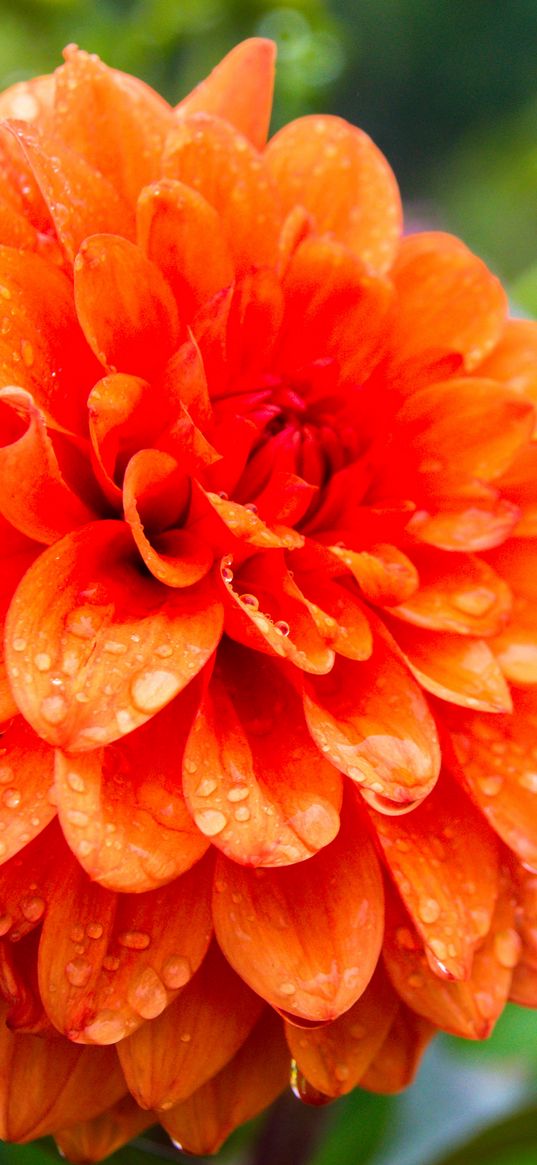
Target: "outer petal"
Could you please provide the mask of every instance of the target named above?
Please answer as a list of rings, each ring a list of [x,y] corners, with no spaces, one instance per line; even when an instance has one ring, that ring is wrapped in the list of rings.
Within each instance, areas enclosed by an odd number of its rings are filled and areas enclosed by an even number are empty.
[[[397,1093],[412,1083],[424,1051],[437,1029],[431,1023],[417,1015],[402,1003],[396,1014],[389,1032],[377,1055],[360,1082],[361,1087],[370,1091],[384,1094]]]
[[[330,548],[332,554],[343,562],[358,583],[366,599],[375,604],[386,606],[396,605],[410,598],[419,587],[419,578],[416,568],[411,560],[396,547],[389,544],[377,544],[364,551],[357,552],[335,545]]]
[[[287,1022],[285,1026],[286,1038],[296,1064],[310,1085],[326,1096],[341,1096],[356,1087],[386,1038],[399,1005],[399,1001],[380,962],[372,980],[358,1001],[346,1012],[331,1023],[313,1030],[298,1028]]]
[[[373,270],[384,272],[390,267],[398,244],[401,227],[401,205],[396,181],[386,160],[367,135],[339,118],[326,116],[303,117],[284,127],[270,142],[265,153],[265,164],[279,191],[285,212],[291,211],[296,204],[301,204],[311,213],[319,233],[330,233],[356,254]]]
[[[494,835],[470,802],[446,772],[442,774],[434,790],[411,814],[396,818],[369,810],[387,865],[426,948],[427,957],[434,972],[449,978],[463,979],[470,973],[474,951],[489,930],[498,892],[498,846]]]
[[[259,1113],[284,1090],[289,1074],[289,1058],[280,1021],[268,1010],[261,1019],[247,1041],[228,1065],[184,1102],[161,1116],[161,1122],[177,1146],[193,1153],[215,1153],[233,1129]]]
[[[307,862],[288,869],[251,871],[219,857],[216,874],[213,913],[217,938],[226,956],[250,986],[276,1008],[319,1023],[337,1017],[358,999],[372,976],[381,945],[383,921],[382,888],[377,860],[361,816],[349,801],[337,839]]]
[[[514,971],[509,998],[520,1005],[532,1007],[537,1007],[537,876],[521,867],[514,869],[514,878],[518,893],[518,905],[517,918],[521,944],[520,960]]]
[[[299,698],[279,667],[257,654],[234,646],[226,655],[223,670],[214,676],[189,738],[184,755],[183,780],[186,799],[198,827],[232,860],[248,865],[279,866],[301,861],[331,842],[338,832],[342,789],[341,775],[319,754],[304,724]],[[288,727],[284,735],[277,732],[277,724],[284,708]]]
[[[0,929],[3,937],[9,935],[11,942],[17,943],[40,925],[64,875],[61,858],[66,852],[58,822],[53,822],[25,845],[21,852],[0,864]]]
[[[110,742],[140,726],[178,694],[202,668],[218,644],[222,627],[222,609],[206,583],[175,593],[140,574],[128,532],[121,523],[101,522],[83,528],[45,551],[25,575],[12,601],[7,622],[7,665],[19,669],[16,676],[10,671],[16,700],[27,719],[44,739],[65,749],[83,751]],[[63,582],[58,593],[58,576]]]
[[[15,716],[0,732],[0,860],[4,862],[24,847],[45,828],[55,815],[56,810],[51,795],[53,775],[53,753],[49,746],[38,737],[21,716]]]
[[[25,1142],[50,1133],[76,1119],[80,1111],[81,1094],[87,1118],[95,1116],[117,1100],[125,1091],[125,1083],[115,1053],[110,1049],[79,1049],[66,1041],[41,1039],[29,1035],[11,1034],[2,1023],[0,1030],[0,1060],[1,1068],[0,1127],[2,1139]]]
[[[359,783],[368,801],[383,811],[396,812],[422,800],[431,790],[437,779],[440,763],[440,753],[434,722],[421,691],[403,664],[385,631],[378,625],[373,653],[367,661],[357,663],[338,658],[331,673],[325,677],[306,677],[304,691],[304,709],[309,729],[318,747],[336,767]]]
[[[63,880],[49,905],[42,932],[39,951],[39,983],[41,998],[54,1025],[76,1042],[99,1045],[116,1043],[146,1020],[160,1015],[194,973],[205,955],[211,935],[209,904],[212,865],[207,861],[164,888],[138,895],[116,895],[91,882],[75,861],[65,857]]]
[[[130,1096],[126,1096],[99,1116],[87,1121],[79,1122],[59,1131],[54,1129],[55,1140],[61,1155],[66,1157],[74,1165],[88,1165],[88,1162],[99,1162],[113,1153],[153,1123],[153,1117],[138,1107]]]
[[[501,382],[537,406],[537,323],[532,320],[508,319],[505,324],[500,340],[490,354],[476,371],[476,375],[483,377],[490,377]]]
[[[180,117],[202,112],[223,118],[233,125],[260,150],[265,144],[270,121],[274,81],[275,45],[271,40],[260,38],[249,38],[237,45],[222,59],[205,80],[200,83],[176,108],[176,114]]]
[[[514,897],[510,888],[503,888],[499,897],[490,931],[483,945],[476,951],[470,976],[464,982],[449,982],[439,978],[431,972],[419,940],[405,922],[405,916],[395,904],[388,910],[388,924],[385,938],[384,955],[388,971],[396,989],[401,997],[413,1010],[444,1030],[464,1038],[481,1039],[489,1035],[507,1000],[514,966],[519,958],[520,944],[514,928]]]
[[[429,548],[415,552],[414,556],[420,578],[420,586],[417,592],[390,612],[406,622],[429,630],[476,636],[491,636],[508,622],[512,604],[511,592],[505,581],[481,558],[468,555],[455,555]]]
[[[0,724],[8,720],[17,714],[18,709],[13,697],[4,658],[4,633],[5,619],[14,590],[26,571],[41,549],[38,544],[28,539],[17,530],[0,514],[0,543],[3,549],[2,568],[0,576]]]
[[[111,889],[123,892],[149,890],[169,882],[190,868],[208,848],[209,842],[196,827],[186,806],[181,787],[181,759],[187,734],[197,706],[197,693],[191,693],[192,684],[183,696],[173,701],[146,724],[113,745],[75,756],[56,752],[56,797],[60,820],[66,840],[91,879]]]
[[[450,499],[442,504],[438,510],[420,509],[412,516],[408,529],[417,540],[447,551],[457,551],[476,552],[489,549],[503,543],[516,525],[520,513],[519,506],[502,498],[491,501],[479,497],[475,501],[465,500],[457,503]]]
[[[178,119],[177,128],[169,135],[162,167],[164,177],[177,179],[198,191],[220,215],[230,249],[238,270],[243,271],[253,266],[274,262],[276,257],[279,222],[279,213],[276,209],[274,193],[263,172],[261,159],[245,137],[220,118],[200,113]]]
[[[138,247],[123,238],[110,234],[93,235],[84,241],[75,263],[75,300],[78,316],[87,339],[97,358],[113,372],[117,371],[148,376],[162,366],[179,344],[179,324],[175,302],[169,287],[156,265],[146,258]]]
[[[417,630],[391,620],[390,628],[413,674],[425,690],[440,698],[455,704],[487,712],[508,712],[512,710],[512,703],[509,689],[495,656],[485,641],[441,632]]]
[[[264,1004],[231,969],[214,943],[196,975],[177,1000],[157,1019],[141,1028],[120,1044],[118,1051],[128,1085],[137,1102],[143,1107],[166,1110],[188,1097],[226,1064],[242,1045],[259,1017]]]

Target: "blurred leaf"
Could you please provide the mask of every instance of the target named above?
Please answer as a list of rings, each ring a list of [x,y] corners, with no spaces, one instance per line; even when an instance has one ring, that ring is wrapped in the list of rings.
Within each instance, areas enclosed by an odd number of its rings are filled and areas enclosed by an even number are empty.
[[[522,1069],[529,1069],[533,1073],[537,1072],[537,1012],[510,1004],[506,1007],[492,1034],[486,1041],[480,1042],[462,1040],[454,1037],[444,1037],[442,1042],[451,1053],[483,1063],[492,1059],[518,1061]],[[536,270],[536,294],[537,292],[537,268]]]
[[[0,1143],[0,1162],[10,1165],[43,1165],[47,1162],[57,1162],[62,1161],[51,1139],[39,1141],[29,1145],[19,1145]]]
[[[394,1099],[388,1097],[357,1090],[335,1104],[327,1132],[317,1151],[310,1160],[309,1165],[364,1165],[371,1160],[383,1137],[385,1129],[394,1107]]]
[[[537,316],[537,264],[532,264],[530,267],[525,269],[510,286],[510,294],[513,301],[517,305],[533,316]],[[535,194],[537,198],[537,187]]]
[[[537,1148],[537,1106],[533,1106],[519,1111],[515,1115],[501,1122],[490,1126],[471,1140],[458,1147],[454,1152],[432,1163],[432,1165],[535,1165]]]

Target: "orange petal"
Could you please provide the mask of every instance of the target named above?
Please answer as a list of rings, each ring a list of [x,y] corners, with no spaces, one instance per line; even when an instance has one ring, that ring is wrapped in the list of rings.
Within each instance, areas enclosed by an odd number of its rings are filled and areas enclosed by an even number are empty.
[[[274,193],[264,174],[260,157],[245,137],[220,118],[201,113],[179,118],[177,128],[169,135],[162,165],[163,177],[179,180],[198,191],[220,216],[229,247],[238,271],[244,271],[253,266],[273,263],[276,257],[279,222]]]
[[[73,528],[93,519],[95,514],[67,483],[58,460],[51,434],[47,431],[45,417],[27,390],[15,388],[0,389],[0,406],[13,411],[19,418],[19,425],[26,425],[22,432],[0,448],[0,508],[7,519],[30,538],[50,544]]]
[[[382,273],[390,267],[398,245],[401,228],[401,208],[398,188],[392,172],[384,157],[366,134],[339,118],[327,116],[311,116],[298,119],[281,129],[270,142],[265,153],[265,164],[278,189],[285,213],[291,211],[296,204],[304,206],[313,217],[318,233],[331,233],[372,269]]]
[[[329,642],[335,651],[349,659],[360,660],[369,659],[373,649],[373,637],[365,609],[352,590],[338,580],[320,578],[318,573],[303,574],[296,572],[295,577],[297,584],[308,599],[312,613],[319,612],[318,617],[320,630],[323,625],[323,614],[329,635]],[[331,627],[330,620],[336,624],[335,628]]]
[[[207,860],[167,886],[141,894],[123,894],[118,896],[90,881],[75,861],[66,856],[63,860],[63,879],[49,905],[42,931],[39,952],[39,989],[47,1012],[56,1028],[78,1043],[102,1045],[116,1043],[146,1020],[155,1018],[172,1002],[200,965],[210,941],[210,892],[213,864]]]
[[[342,789],[341,775],[319,754],[307,731],[297,695],[280,668],[269,660],[237,646],[227,652],[220,670],[214,676],[187,743],[183,764],[183,784],[187,803],[202,834],[206,834],[232,860],[252,866],[280,866],[302,861],[331,842],[338,832]],[[282,739],[275,728],[284,707],[288,726]]]
[[[213,913],[217,938],[228,960],[251,986],[274,1007],[306,1019],[321,1022],[336,1018],[359,998],[373,974],[381,945],[383,923],[382,888],[376,856],[359,811],[350,800],[343,815],[340,832],[334,841],[306,862],[282,869],[251,871],[219,856],[216,873]]]
[[[55,75],[44,75],[16,83],[4,90],[0,97],[0,118],[7,118],[11,117],[29,121],[40,118],[51,110],[53,106],[55,87]]]
[[[435,785],[440,765],[440,754],[435,725],[423,695],[398,655],[391,639],[379,624],[376,628],[373,655],[366,661],[358,663],[338,657],[331,673],[325,677],[309,677],[305,678],[304,709],[309,729],[318,747],[335,766],[359,783],[367,800],[382,811],[396,812],[422,800]]]
[[[0,514],[0,543],[3,549],[2,566],[0,577],[0,725],[17,714],[18,709],[13,696],[4,657],[4,630],[6,614],[14,591],[20,580],[41,549],[38,544],[28,539],[17,530]]]
[[[324,1095],[334,1097],[347,1093],[357,1085],[386,1038],[400,1003],[380,962],[372,980],[359,1000],[345,1013],[331,1023],[313,1030],[299,1028],[287,1022],[285,1026],[286,1037],[293,1057],[308,1083]]]
[[[394,267],[394,276],[397,293],[397,312],[394,318],[391,346],[398,365],[419,356],[421,362],[435,352],[457,352],[463,357],[465,368],[472,369],[480,364],[501,337],[506,317],[506,297],[499,282],[479,259],[454,237],[440,232],[424,232],[403,238]],[[412,391],[412,378],[408,384]]]
[[[226,1064],[242,1045],[257,1021],[263,1006],[262,1002],[230,968],[214,943],[197,974],[175,1002],[157,1019],[141,1028],[119,1046],[118,1051],[128,1085],[137,1102],[145,1108],[167,1109],[188,1097]]]
[[[36,835],[16,854],[0,866],[0,929],[3,936],[9,935],[11,941],[16,943],[38,927],[55,895],[64,873],[57,855],[66,853],[60,829],[56,821],[52,821],[49,826]]]
[[[75,302],[80,322],[87,339],[97,358],[113,372],[121,371],[147,377],[162,366],[179,344],[179,324],[175,302],[169,287],[157,266],[147,259],[140,249],[126,239],[110,234],[94,234],[83,243],[75,261]]]
[[[99,1116],[87,1121],[80,1121],[60,1131],[54,1128],[54,1137],[60,1153],[73,1165],[88,1165],[88,1162],[100,1162],[142,1132],[153,1123],[153,1117],[138,1107],[130,1096],[125,1096]]]
[[[261,1018],[248,1039],[226,1067],[181,1104],[160,1116],[160,1121],[177,1147],[195,1154],[215,1153],[232,1130],[255,1116],[270,1104],[285,1088],[289,1075],[289,1054],[284,1040],[281,1022],[268,1009]]]
[[[484,362],[480,364],[476,372],[479,377],[490,377],[501,382],[537,406],[537,323],[531,320],[507,319],[499,341]]]
[[[125,466],[133,452],[151,443],[164,424],[164,418],[151,385],[141,378],[122,373],[116,373],[104,377],[95,384],[88,396],[89,430],[92,444],[91,453],[93,469],[109,502],[119,511],[122,503],[121,481]]]
[[[64,273],[38,256],[6,247],[0,247],[0,284],[2,288],[0,299],[0,381],[2,385],[17,385],[29,392],[42,411],[72,432],[84,432],[87,427],[86,399],[98,367],[77,323],[73,307],[72,288]]]
[[[228,244],[225,238],[218,213],[200,193],[181,182],[166,179],[143,190],[138,203],[137,212],[138,242],[141,248],[162,272],[173,292],[182,319],[192,319],[201,306],[233,281],[234,272]],[[212,242],[208,250],[206,241],[209,237]]]
[[[390,606],[399,604],[412,596],[419,586],[419,578],[416,568],[409,558],[396,547],[389,545],[377,544],[366,551],[356,552],[337,545],[330,547],[331,553],[344,563],[358,583],[366,599],[373,603]]]
[[[110,889],[125,892],[147,891],[169,882],[187,870],[203,855],[209,844],[196,827],[185,804],[180,781],[181,758],[185,740],[197,702],[190,694],[190,687],[183,697],[173,701],[146,724],[113,745],[75,756],[56,752],[56,797],[60,821],[67,842],[90,877]]]
[[[5,1021],[10,1031],[36,1035],[46,1039],[57,1036],[54,1029],[44,1010],[39,994],[37,979],[37,957],[38,935],[36,931],[21,941],[4,941],[0,943],[0,992],[8,1008]]]
[[[489,930],[498,891],[498,848],[496,838],[468,799],[446,772],[442,774],[433,791],[411,814],[396,818],[369,811],[389,869],[424,944],[433,972],[452,978],[465,978],[470,972],[474,950]]]
[[[537,868],[537,716],[533,689],[527,692],[514,693],[514,711],[512,716],[491,716],[454,711],[450,717],[456,759],[454,770],[494,830],[522,861],[533,868]]]
[[[45,828],[55,815],[56,810],[50,798],[53,776],[53,751],[33,731],[21,716],[15,716],[0,732],[1,745],[0,752],[0,830],[0,860],[4,862],[15,854]]]
[[[141,188],[158,177],[160,159],[166,135],[174,124],[173,112],[164,100],[147,87],[109,68],[94,55],[70,46],[65,53],[66,63],[55,72],[55,102],[51,125],[64,143],[100,174],[105,175],[128,206],[133,205]]]
[[[391,619],[390,629],[403,653],[410,670],[425,690],[442,699],[458,705],[488,712],[508,712],[512,710],[512,703],[509,689],[495,656],[485,641],[441,632],[417,630]]]
[[[86,526],[45,551],[25,575],[12,600],[7,621],[7,659],[15,695],[20,710],[46,741],[71,751],[85,751],[112,742],[143,724],[175,697],[201,670],[217,646],[222,633],[222,607],[205,581],[185,590],[173,591],[141,574],[127,529],[122,523],[107,521]]]
[[[115,1053],[110,1049],[80,1049],[64,1040],[48,1040],[25,1034],[11,1034],[2,1022],[0,1026],[0,1047],[1,1077],[3,1085],[0,1101],[0,1126],[2,1138],[9,1141],[26,1142],[51,1133],[63,1124],[75,1120],[80,1112],[81,1098],[87,1118],[95,1116],[117,1100],[125,1091],[125,1083]]]
[[[404,1002],[416,1012],[445,1031],[469,1039],[482,1039],[489,1035],[508,998],[513,970],[519,955],[520,942],[514,928],[515,902],[512,890],[507,886],[500,890],[490,930],[482,946],[478,948],[474,956],[471,974],[462,982],[448,981],[433,974],[416,932],[408,925],[408,917],[394,901],[388,905],[384,955],[388,971],[395,987]]]
[[[389,1032],[376,1057],[360,1081],[360,1086],[369,1091],[384,1094],[392,1094],[402,1091],[413,1081],[423,1053],[436,1031],[435,1027],[401,1003]]]
[[[249,38],[234,47],[218,64],[212,71],[176,108],[176,114],[182,117],[201,112],[223,118],[232,124],[260,150],[265,145],[271,115],[276,48],[273,42],[263,38]]]
[[[390,611],[412,625],[432,630],[480,637],[493,635],[506,624],[509,618],[512,602],[510,589],[499,575],[481,558],[464,554],[451,554],[431,548],[415,550],[413,557],[418,570],[420,581],[419,589],[407,600]]]
[[[488,502],[484,499],[466,500],[456,504],[451,498],[437,511],[420,508],[412,517],[408,527],[413,537],[419,541],[450,552],[457,551],[476,552],[489,549],[503,543],[516,525],[520,512],[518,505],[503,498]]]
[[[60,240],[68,258],[72,261],[85,238],[100,231],[120,234],[130,238],[134,232],[133,215],[110,181],[76,152],[65,146],[61,140],[53,134],[41,133],[22,122],[12,122],[7,124],[20,143],[41,191]]]
[[[518,927],[521,944],[520,960],[514,970],[509,999],[519,1004],[533,1008],[537,1006],[537,877],[532,873],[513,863],[515,884],[518,892]]]

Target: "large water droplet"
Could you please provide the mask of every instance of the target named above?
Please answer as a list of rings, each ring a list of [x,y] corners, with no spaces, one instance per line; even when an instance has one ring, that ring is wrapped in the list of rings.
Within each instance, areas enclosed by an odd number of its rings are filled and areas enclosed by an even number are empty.
[[[431,924],[437,921],[440,915],[440,907],[436,899],[428,897],[424,897],[419,900],[418,907],[418,912],[420,920],[425,924]]]
[[[167,988],[171,990],[176,990],[185,985],[190,979],[192,975],[192,969],[188,959],[180,955],[171,955],[165,962],[162,968],[162,979]]]
[[[290,1084],[292,1092],[299,1100],[306,1104],[317,1107],[322,1106],[330,1102],[332,1098],[314,1087],[305,1077],[298,1067],[295,1060],[291,1061],[290,1078]]]
[[[144,1019],[152,1019],[160,1015],[167,1005],[168,999],[165,987],[154,969],[147,965],[139,973],[129,987],[127,995],[129,1003],[137,1013]]]
[[[36,922],[40,920],[45,912],[46,904],[43,898],[36,896],[32,896],[22,900],[20,904],[22,914],[27,921]]]
[[[515,967],[519,960],[522,946],[519,934],[513,928],[507,928],[495,934],[494,943],[494,951],[499,964],[504,968],[509,969]]]
[[[257,611],[259,607],[259,599],[254,595],[250,593],[244,593],[239,596],[240,602],[246,607],[254,611]]]
[[[65,968],[65,973],[68,980],[71,985],[80,988],[85,986],[88,982],[91,976],[92,971],[92,967],[89,960],[79,957],[70,961]]]
[[[139,711],[150,714],[159,710],[167,704],[179,691],[181,687],[181,681],[174,673],[161,669],[156,669],[149,671],[141,672],[133,681],[131,685],[131,693],[134,704]]]
[[[76,792],[83,793],[86,787],[83,779],[76,771],[69,771],[66,778],[69,788]]]
[[[218,835],[227,826],[227,819],[223,813],[217,810],[204,810],[194,814],[194,820],[197,826],[204,835],[209,837]]]
[[[10,787],[3,792],[2,801],[7,808],[14,809],[18,807],[21,803],[22,797],[20,790],[15,787]]]
[[[127,1029],[126,1023],[122,1016],[110,1009],[104,1009],[97,1013],[93,1021],[85,1027],[85,1034],[89,1040],[101,1045],[106,1045],[116,1043],[125,1036]]]
[[[150,946],[150,937],[147,933],[139,931],[127,931],[121,933],[118,937],[118,943],[125,948],[136,950],[143,950]]]
[[[46,722],[54,726],[59,724],[64,721],[68,711],[68,707],[64,698],[60,695],[52,695],[47,697],[42,701],[40,710],[43,717]]]

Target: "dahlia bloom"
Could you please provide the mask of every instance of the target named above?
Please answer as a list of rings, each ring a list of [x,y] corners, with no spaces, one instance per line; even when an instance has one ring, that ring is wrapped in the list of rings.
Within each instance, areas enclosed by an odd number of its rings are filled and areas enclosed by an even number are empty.
[[[71,47],[56,74],[12,87],[0,99],[0,509],[4,643],[1,670],[0,844],[1,1136],[21,1142],[51,1132],[70,1161],[98,1161],[156,1119],[190,1152],[214,1152],[233,1127],[263,1108],[288,1085],[312,1103],[361,1087],[389,1093],[409,1083],[423,1049],[437,1028],[476,1040],[487,1035],[508,999],[537,1005],[537,324],[508,320],[504,292],[482,262],[449,234],[424,233],[402,238],[398,187],[384,158],[365,134],[336,117],[302,117],[266,142],[273,83],[273,47],[254,39],[241,44],[175,111],[142,83]]]

